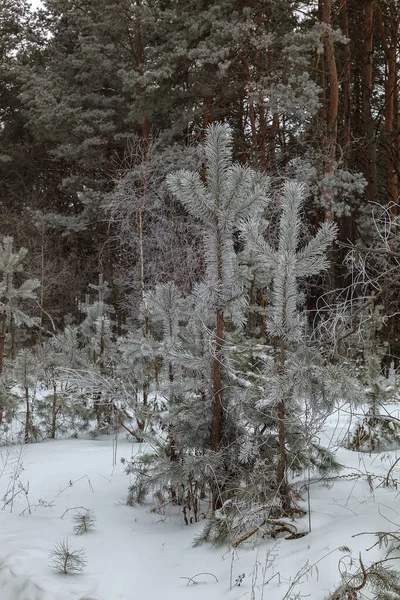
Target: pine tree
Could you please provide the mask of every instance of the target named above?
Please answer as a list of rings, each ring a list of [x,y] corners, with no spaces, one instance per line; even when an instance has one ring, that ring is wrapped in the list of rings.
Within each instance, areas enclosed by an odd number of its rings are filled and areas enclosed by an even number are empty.
[[[158,345],[150,334],[145,335],[142,328],[133,328],[128,334],[117,341],[117,346],[121,357],[117,369],[117,373],[123,384],[126,391],[125,397],[129,398],[128,406],[133,410],[137,428],[135,435],[139,441],[143,441],[143,435],[149,424],[150,415],[155,412],[155,407],[150,400],[157,396],[158,370],[158,356],[157,349]]]
[[[172,358],[173,352],[177,347],[179,343],[178,339],[179,333],[179,321],[182,321],[184,304],[183,298],[181,294],[174,284],[170,283],[171,284],[157,285],[153,292],[148,293],[148,306],[154,324],[161,323],[163,336],[159,349],[159,355],[163,358],[164,368],[167,373],[163,374],[166,381],[166,386],[169,408],[169,412],[173,411],[176,400],[174,396],[174,370]],[[170,457],[173,462],[178,461],[178,450],[173,431],[173,424],[170,419],[168,426],[169,430]],[[177,494],[174,490],[173,496]]]
[[[316,235],[308,240],[304,239],[305,228],[302,218],[302,209],[306,194],[305,187],[295,181],[287,181],[283,187],[280,199],[280,217],[278,225],[273,218],[269,224],[258,218],[247,218],[241,222],[241,238],[245,247],[241,257],[257,271],[258,282],[264,269],[263,285],[268,285],[268,302],[266,308],[266,325],[269,344],[242,339],[240,345],[236,342],[231,362],[234,379],[242,388],[240,411],[234,416],[242,425],[238,442],[234,452],[236,468],[235,476],[231,478],[231,491],[224,494],[224,503],[216,515],[211,518],[196,542],[208,540],[217,543],[229,542],[237,545],[255,534],[273,535],[279,524],[275,519],[303,513],[297,503],[298,497],[290,484],[290,472],[299,475],[315,469],[322,475],[340,468],[332,453],[318,444],[318,437],[323,423],[339,399],[353,401],[362,397],[357,383],[341,364],[331,364],[328,348],[321,349],[321,344],[309,329],[304,307],[305,297],[301,290],[307,279],[322,272],[328,265],[326,252],[336,235],[336,226],[329,222],[322,225]]]
[[[23,440],[26,445],[30,440],[33,429],[32,408],[31,395],[35,392],[38,379],[38,361],[36,356],[28,349],[21,349],[18,353],[13,364],[12,374],[16,384],[22,388],[24,394],[25,406],[25,420]]]
[[[87,354],[87,366],[89,379],[95,378],[97,373],[101,378],[107,376],[112,368],[112,361],[115,345],[111,315],[115,312],[113,308],[105,302],[109,292],[108,282],[103,280],[103,275],[99,274],[99,284],[90,284],[91,289],[97,292],[97,300],[90,302],[88,297],[81,307],[81,311],[86,315],[79,327],[79,332],[82,346]],[[99,428],[109,427],[111,420],[111,414],[112,408],[109,402],[102,396],[101,383],[96,391],[96,385],[90,384],[93,392],[93,406]]]
[[[180,171],[167,177],[168,188],[184,205],[190,213],[202,223],[204,234],[204,245],[206,268],[206,277],[204,283],[197,287],[196,294],[203,299],[206,309],[214,315],[215,338],[213,346],[213,409],[211,425],[210,446],[215,453],[221,449],[222,425],[222,416],[227,407],[224,403],[223,392],[224,336],[225,321],[229,319],[236,324],[243,323],[246,303],[245,280],[239,271],[234,247],[235,235],[239,221],[249,216],[261,214],[267,204],[267,180],[249,168],[236,165],[232,162],[232,133],[227,125],[216,125],[208,128],[204,148],[205,172],[203,181],[200,173]]]
[[[27,279],[18,286],[16,283],[16,276],[23,271],[23,262],[27,254],[27,250],[23,247],[16,253],[13,249],[13,237],[4,237],[0,247],[0,272],[1,276],[0,287],[0,310],[1,314],[0,329],[0,375],[2,375],[6,345],[7,334],[10,339],[11,345],[13,347],[14,334],[15,328],[24,325],[30,328],[39,323],[38,319],[29,315],[23,310],[24,306],[24,301],[31,300],[36,298],[36,290],[40,285],[37,280]],[[3,417],[3,412],[0,408],[0,425]]]
[[[37,402],[36,415],[44,435],[54,439],[58,433],[63,434],[71,433],[76,434],[89,428],[90,423],[94,418],[93,411],[86,405],[86,399],[74,394],[74,388],[73,383],[77,373],[88,369],[87,352],[81,347],[78,326],[66,325],[63,331],[58,333],[47,339],[37,348],[38,367],[39,371],[38,376],[42,387],[49,391]]]
[[[337,231],[336,226],[329,222],[322,224],[317,234],[302,246],[302,226],[301,213],[305,197],[306,188],[294,180],[284,183],[282,192],[280,221],[277,247],[271,246],[260,233],[260,224],[253,218],[244,221],[242,225],[243,240],[253,255],[256,263],[272,273],[272,290],[267,325],[268,332],[273,340],[275,350],[274,361],[269,363],[264,375],[269,384],[265,391],[266,396],[259,406],[270,407],[277,422],[278,448],[279,456],[276,467],[276,487],[284,514],[290,514],[293,509],[291,491],[288,482],[288,473],[296,462],[296,450],[292,440],[304,438],[304,434],[295,433],[303,402],[308,403],[307,394],[313,402],[316,398],[311,388],[318,385],[322,398],[326,395],[325,385],[322,380],[321,361],[316,352],[305,343],[304,318],[300,312],[302,298],[299,287],[299,282],[304,282],[306,278],[319,274],[328,266],[326,251],[335,238]]]

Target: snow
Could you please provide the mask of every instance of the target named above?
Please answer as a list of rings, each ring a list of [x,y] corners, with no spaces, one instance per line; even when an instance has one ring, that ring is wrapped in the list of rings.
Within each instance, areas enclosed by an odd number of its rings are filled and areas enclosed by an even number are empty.
[[[304,573],[292,590],[316,600],[322,600],[341,578],[337,567],[355,569],[360,551],[366,565],[383,554],[378,547],[368,550],[377,541],[373,535],[353,535],[381,530],[394,530],[399,522],[397,490],[382,485],[383,478],[397,457],[396,451],[370,456],[338,448],[337,459],[345,466],[338,481],[312,481],[310,488],[312,532],[300,539],[250,540],[239,549],[215,548],[205,545],[193,549],[192,540],[203,524],[185,526],[177,508],[159,514],[151,512],[151,506],[129,507],[123,504],[129,482],[120,459],[145,450],[141,445],[119,440],[117,450],[117,464],[113,466],[113,442],[110,436],[97,439],[76,439],[45,442],[23,446],[2,447],[3,473],[0,462],[0,498],[9,490],[18,464],[24,464],[13,490],[19,492],[12,507],[9,503],[0,513],[0,600],[159,600],[238,600],[246,597],[252,600],[282,600],[289,597],[289,590],[298,573]],[[51,572],[48,556],[54,544],[67,537],[73,548],[84,548],[88,562],[82,574],[65,576]],[[93,509],[97,518],[96,530],[81,536],[74,535],[70,509],[78,506]],[[325,435],[327,441],[345,437],[349,414],[344,410],[329,419]],[[299,531],[308,531],[308,515],[295,522]],[[392,477],[396,479],[399,469],[393,468]],[[348,552],[344,547],[351,549],[353,566]]]

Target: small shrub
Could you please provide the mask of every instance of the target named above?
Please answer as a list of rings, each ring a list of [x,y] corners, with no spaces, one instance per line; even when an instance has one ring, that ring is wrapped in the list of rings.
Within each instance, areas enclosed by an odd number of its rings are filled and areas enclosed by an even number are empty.
[[[94,530],[96,525],[96,516],[92,510],[87,510],[84,512],[78,512],[74,515],[72,519],[74,524],[73,530],[76,535],[82,535],[89,532]]]
[[[368,413],[365,417],[362,422],[358,424],[349,445],[350,449],[362,452],[379,452],[400,448],[400,422],[387,415],[374,414]]]
[[[64,574],[64,575],[81,573],[86,565],[85,553],[83,549],[73,550],[70,545],[68,539],[65,539],[60,542],[56,543],[49,555],[50,563],[51,567],[55,572]]]

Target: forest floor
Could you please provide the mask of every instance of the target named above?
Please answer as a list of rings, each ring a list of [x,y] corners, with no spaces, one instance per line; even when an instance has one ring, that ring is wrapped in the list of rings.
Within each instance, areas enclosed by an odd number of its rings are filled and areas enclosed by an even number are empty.
[[[310,487],[311,517],[312,532],[300,539],[248,540],[240,549],[216,548],[205,545],[193,549],[192,540],[204,524],[200,523],[186,526],[178,509],[165,509],[162,515],[150,511],[152,506],[128,507],[124,503],[129,482],[120,459],[144,450],[140,445],[118,440],[117,463],[113,467],[113,442],[111,436],[94,439],[75,439],[45,442],[23,446],[3,447],[0,452],[0,576],[0,600],[276,600],[310,597],[314,600],[323,600],[340,580],[340,570],[354,571],[359,565],[359,551],[366,566],[385,554],[377,546],[368,550],[378,539],[373,535],[355,535],[363,532],[396,531],[400,526],[400,506],[397,489],[383,486],[383,479],[400,454],[400,450],[371,455],[352,452],[339,447],[336,456],[344,468],[336,482],[313,481]],[[87,564],[82,575],[53,574],[49,564],[49,555],[55,543],[66,538],[74,549],[84,548]],[[346,436],[350,419],[344,409],[329,418],[322,442],[331,447]],[[72,515],[76,506],[92,509],[97,517],[96,530],[81,536],[73,534]],[[296,521],[297,531],[309,531],[308,515]],[[400,461],[391,472],[392,479],[400,478]]]

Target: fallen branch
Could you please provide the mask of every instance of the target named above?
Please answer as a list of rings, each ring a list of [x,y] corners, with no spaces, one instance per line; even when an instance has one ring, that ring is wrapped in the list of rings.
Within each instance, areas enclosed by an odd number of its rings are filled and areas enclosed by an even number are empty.
[[[281,521],[273,520],[269,519],[265,519],[259,526],[239,539],[233,543],[233,547],[236,548],[242,543],[246,541],[251,537],[257,533],[262,527],[269,524],[277,528],[274,533],[282,533],[280,532],[285,531],[292,536],[297,536],[297,529],[294,525],[290,525],[285,522]]]

